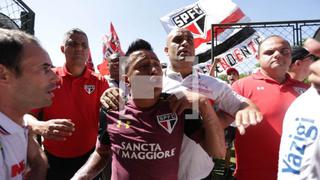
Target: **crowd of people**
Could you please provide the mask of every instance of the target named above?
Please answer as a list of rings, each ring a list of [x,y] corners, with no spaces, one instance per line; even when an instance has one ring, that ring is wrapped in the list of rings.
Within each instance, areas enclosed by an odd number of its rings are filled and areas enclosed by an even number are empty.
[[[256,72],[244,78],[240,78],[239,72],[234,66],[226,70],[227,83],[216,77],[214,70],[219,60],[214,61],[209,75],[202,74],[193,67],[195,52],[193,35],[189,30],[182,28],[174,29],[168,34],[164,49],[169,61],[168,67],[163,68],[150,43],[142,39],[138,39],[131,43],[124,57],[119,53],[112,54],[108,59],[109,76],[101,76],[88,68],[86,62],[89,57],[89,41],[85,32],[77,28],[67,31],[60,49],[65,58],[65,66],[53,68],[49,55],[41,46],[36,38],[21,31],[0,28],[0,179],[10,180],[31,179],[63,180],[110,179],[169,179],[190,180],[211,179],[214,166],[213,158],[226,158],[226,143],[230,149],[230,143],[224,132],[230,128],[235,131],[234,142],[236,157],[236,170],[234,175],[238,180],[307,179],[320,179],[320,154],[319,115],[317,108],[320,91],[320,61],[315,62],[320,56],[320,42],[309,38],[302,47],[291,47],[287,40],[277,35],[270,36],[261,41],[256,57],[260,66]]]

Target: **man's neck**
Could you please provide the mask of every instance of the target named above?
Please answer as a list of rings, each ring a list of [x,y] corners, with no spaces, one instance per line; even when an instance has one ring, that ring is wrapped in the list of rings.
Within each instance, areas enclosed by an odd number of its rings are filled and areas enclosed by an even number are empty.
[[[282,73],[278,73],[274,72],[276,73],[271,73],[263,70],[262,68],[261,70],[259,71],[263,74],[276,81],[280,84],[284,83],[286,79],[286,72]]]
[[[86,67],[85,65],[77,65],[71,64],[73,65],[67,64],[66,63],[66,67],[68,71],[72,76],[77,77],[82,75],[83,74]]]
[[[188,66],[178,66],[172,65],[171,67],[174,72],[180,73],[183,78],[187,77],[188,75],[192,74],[192,67]]]
[[[145,109],[149,108],[153,106],[159,101],[159,97],[152,99],[134,99],[133,97],[133,101],[135,105],[135,106],[139,107],[137,108]]]
[[[304,81],[304,78],[301,74],[299,77],[299,73],[293,72],[288,72],[288,73],[292,79],[294,79],[298,81],[302,81],[300,82]]]
[[[27,113],[29,111],[20,110],[20,111],[18,110],[22,108],[16,106],[12,106],[8,101],[6,104],[1,103],[0,106],[0,112],[1,112],[11,119],[13,121],[18,124],[22,126],[23,124],[23,115]]]

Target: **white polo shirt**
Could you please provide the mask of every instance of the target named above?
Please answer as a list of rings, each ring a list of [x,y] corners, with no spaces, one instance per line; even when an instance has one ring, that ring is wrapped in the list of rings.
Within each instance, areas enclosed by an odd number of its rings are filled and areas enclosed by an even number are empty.
[[[246,99],[231,90],[231,88],[225,82],[219,79],[200,73],[193,69],[193,73],[184,78],[182,78],[181,74],[173,71],[170,66],[164,71],[163,86],[163,92],[172,93],[179,91],[188,89],[194,92],[198,91],[200,93],[204,95],[214,101],[215,108],[219,109],[228,113],[234,115],[240,107],[240,104]],[[197,144],[184,134],[181,151],[180,158],[179,171],[178,180],[196,180],[201,179],[209,175],[209,174],[213,168],[214,164],[211,157],[207,154],[199,144]]]
[[[278,167],[278,180],[301,180],[305,179],[312,180],[316,180],[320,179],[320,113],[319,109],[320,105],[320,97],[315,88],[311,87],[303,94],[296,99],[290,106],[285,116],[283,123],[283,129],[280,147]]]
[[[22,180],[24,173],[26,169],[27,161],[27,153],[28,135],[28,129],[17,124],[7,117],[7,116],[0,112],[0,180]],[[23,125],[26,125],[25,121]]]

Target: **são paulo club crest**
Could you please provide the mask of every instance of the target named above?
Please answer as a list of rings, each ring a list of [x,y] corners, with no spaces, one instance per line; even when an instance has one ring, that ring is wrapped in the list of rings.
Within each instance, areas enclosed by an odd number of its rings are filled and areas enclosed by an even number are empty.
[[[84,87],[85,91],[89,94],[92,94],[93,93],[95,89],[95,85],[84,85]]]
[[[304,93],[307,89],[306,88],[298,87],[293,87],[294,90],[300,95]]]
[[[171,134],[174,129],[175,125],[177,124],[178,120],[176,113],[169,113],[167,114],[158,115],[157,117],[157,121],[159,125],[163,128],[170,134]]]
[[[206,24],[206,14],[205,12],[198,3],[197,3],[192,6],[190,6],[179,13],[171,17],[171,21],[178,27],[181,28],[185,28],[192,32],[194,36],[195,40],[195,48],[197,48],[200,44],[204,42],[211,41],[211,27],[207,25]]]

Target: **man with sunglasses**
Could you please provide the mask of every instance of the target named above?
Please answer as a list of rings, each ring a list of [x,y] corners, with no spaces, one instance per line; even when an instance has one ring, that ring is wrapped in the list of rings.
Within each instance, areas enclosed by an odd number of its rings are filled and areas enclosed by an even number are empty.
[[[302,47],[294,47],[292,51],[292,60],[288,73],[290,74],[291,78],[299,81],[303,81],[307,78],[310,73],[309,66],[319,58],[312,54],[308,51],[308,50]]]
[[[319,149],[320,145],[320,116],[319,111],[320,99],[319,82],[320,60],[311,64],[309,68],[311,73],[308,79],[312,85],[307,91],[296,99],[290,106],[285,116],[283,123],[283,131],[280,146],[278,168],[278,180],[295,179],[295,180],[310,179],[319,179],[320,175],[320,162],[319,164],[320,153]],[[308,39],[303,46],[310,51],[310,53],[320,56],[320,42],[314,39]]]

